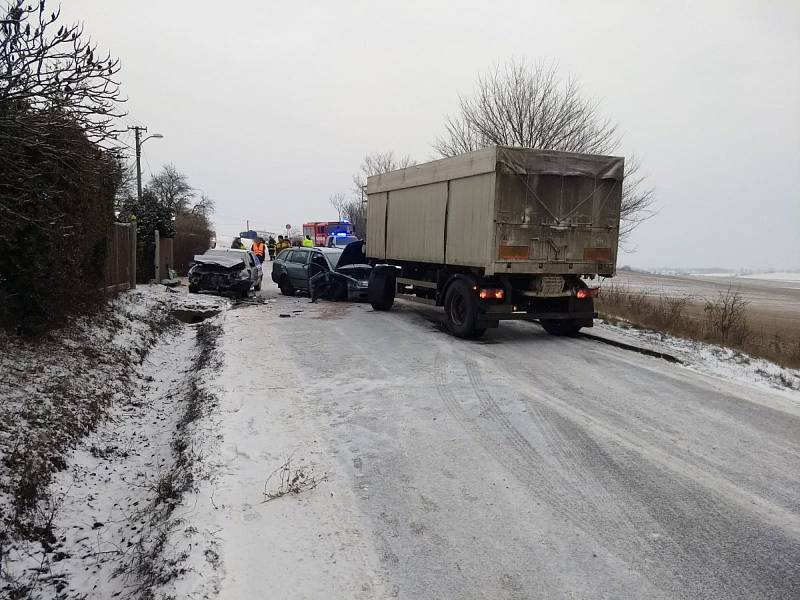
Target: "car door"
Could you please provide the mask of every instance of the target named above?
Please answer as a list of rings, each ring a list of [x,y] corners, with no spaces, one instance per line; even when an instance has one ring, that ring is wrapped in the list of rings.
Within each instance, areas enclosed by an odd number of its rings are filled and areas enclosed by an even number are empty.
[[[310,253],[309,265],[307,271],[307,280],[305,287],[310,290],[311,288],[311,279],[316,275],[323,272],[329,272],[331,271],[329,263],[321,252],[317,251]]]
[[[244,260],[251,288],[255,282],[255,266],[254,259],[252,253],[248,251],[245,254]]]
[[[251,267],[251,280],[254,285],[258,285],[261,279],[262,268],[260,260],[254,252],[248,252],[250,259]]]
[[[280,280],[280,277],[286,272],[288,275],[287,264],[287,260],[292,251],[290,250],[282,250],[277,252],[272,264],[272,272],[271,276],[273,281],[277,284]]]
[[[307,271],[308,267],[307,263],[310,253],[301,249],[294,249],[287,263],[287,269],[292,285],[297,289],[307,289],[308,284],[307,279]]]

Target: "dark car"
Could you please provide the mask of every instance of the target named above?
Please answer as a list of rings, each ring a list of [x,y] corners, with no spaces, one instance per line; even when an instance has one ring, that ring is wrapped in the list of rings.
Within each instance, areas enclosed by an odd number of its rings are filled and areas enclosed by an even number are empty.
[[[272,279],[279,287],[284,295],[293,295],[298,291],[310,293],[313,282],[325,283],[323,296],[334,300],[367,301],[369,275],[372,267],[366,261],[363,250],[364,241],[357,241],[348,245],[344,250],[337,248],[303,247],[287,249],[279,253],[273,262]]]
[[[212,249],[201,255],[196,255],[188,274],[189,282],[189,292],[212,291],[220,293],[230,292],[243,296],[247,295],[251,288],[258,292],[261,288],[263,273],[259,259],[253,252],[235,249]]]

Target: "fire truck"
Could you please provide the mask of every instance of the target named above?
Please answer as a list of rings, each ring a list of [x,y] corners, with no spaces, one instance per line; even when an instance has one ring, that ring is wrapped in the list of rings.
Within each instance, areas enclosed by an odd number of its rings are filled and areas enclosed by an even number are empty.
[[[329,236],[335,236],[340,235],[347,236],[352,235],[353,231],[352,224],[346,221],[338,222],[311,222],[303,224],[303,237],[309,236],[316,246],[326,247]]]

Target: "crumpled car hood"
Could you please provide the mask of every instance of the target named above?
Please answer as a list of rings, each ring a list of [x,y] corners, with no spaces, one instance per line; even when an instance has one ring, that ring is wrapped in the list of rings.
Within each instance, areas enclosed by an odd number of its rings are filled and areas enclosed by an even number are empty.
[[[211,265],[217,265],[224,268],[232,268],[240,265],[244,268],[244,259],[239,257],[233,256],[207,255],[194,255],[194,262],[197,263]]]

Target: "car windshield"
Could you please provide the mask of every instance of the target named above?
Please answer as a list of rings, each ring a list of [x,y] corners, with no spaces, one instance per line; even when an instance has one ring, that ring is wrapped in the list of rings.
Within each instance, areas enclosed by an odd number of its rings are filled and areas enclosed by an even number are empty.
[[[330,264],[332,269],[335,269],[342,254],[343,250],[335,249],[330,249],[324,253],[324,254]]]
[[[335,237],[334,240],[335,245],[343,247],[353,242],[358,241],[358,238],[354,236],[341,236],[339,237]]]

